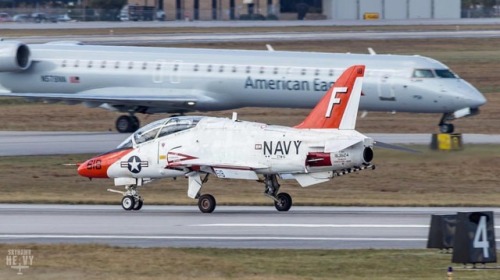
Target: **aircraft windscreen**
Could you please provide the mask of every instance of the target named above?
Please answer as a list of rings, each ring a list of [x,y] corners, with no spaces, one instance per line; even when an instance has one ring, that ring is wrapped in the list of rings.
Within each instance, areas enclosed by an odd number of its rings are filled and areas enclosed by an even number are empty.
[[[415,69],[412,76],[414,78],[433,78],[435,77],[433,71],[429,69]]]
[[[458,76],[454,73],[448,69],[435,69],[435,72],[438,77],[443,78],[458,78]]]

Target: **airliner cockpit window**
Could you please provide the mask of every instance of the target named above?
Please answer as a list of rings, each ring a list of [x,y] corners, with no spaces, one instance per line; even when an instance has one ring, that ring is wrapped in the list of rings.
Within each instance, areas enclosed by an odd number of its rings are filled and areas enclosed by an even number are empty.
[[[458,78],[458,76],[454,73],[448,69],[436,69],[435,72],[438,77],[443,78]]]
[[[415,69],[413,73],[413,78],[433,78],[435,77],[433,71],[429,69]]]

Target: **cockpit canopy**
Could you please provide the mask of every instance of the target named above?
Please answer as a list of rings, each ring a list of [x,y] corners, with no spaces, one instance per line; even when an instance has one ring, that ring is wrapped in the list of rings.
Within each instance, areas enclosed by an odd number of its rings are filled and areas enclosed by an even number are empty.
[[[147,125],[141,128],[134,133],[117,147],[120,148],[132,147],[136,145],[151,141],[157,138],[162,137],[181,131],[189,129],[195,127],[198,123],[203,117],[199,116],[180,116],[178,117],[174,117],[158,120]]]
[[[450,70],[448,69],[415,69],[412,74],[412,78],[418,78],[416,79],[425,78],[452,78],[456,79],[460,77],[457,75]]]

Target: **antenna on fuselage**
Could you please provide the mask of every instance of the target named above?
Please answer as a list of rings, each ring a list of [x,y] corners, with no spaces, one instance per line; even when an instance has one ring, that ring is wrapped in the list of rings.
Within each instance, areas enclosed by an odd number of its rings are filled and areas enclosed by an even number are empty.
[[[370,55],[376,55],[376,53],[373,48],[369,47],[368,46],[368,51]]]
[[[271,46],[273,45],[267,44],[266,43],[266,47],[268,51],[275,51],[273,47]]]

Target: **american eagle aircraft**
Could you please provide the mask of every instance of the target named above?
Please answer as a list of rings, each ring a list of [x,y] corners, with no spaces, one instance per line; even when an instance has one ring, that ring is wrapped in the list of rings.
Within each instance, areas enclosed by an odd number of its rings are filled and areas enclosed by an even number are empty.
[[[27,45],[17,41],[0,41],[0,96],[11,96],[51,102],[63,101],[68,104],[82,103],[90,107],[98,107],[128,113],[119,117],[116,122],[116,129],[121,132],[132,132],[140,128],[136,113],[150,114],[159,113],[182,114],[193,111],[208,111],[252,107],[312,108],[344,70],[355,64],[367,65],[360,106],[360,110],[371,111],[437,113],[444,114],[439,123],[440,131],[450,133],[455,129],[450,121],[457,118],[474,115],[486,101],[483,95],[470,84],[453,73],[446,65],[427,57],[402,55],[352,54],[304,52],[195,49],[181,48],[164,48],[84,45],[78,42],[57,42]]]
[[[78,166],[78,174],[90,178],[113,178],[115,186],[124,186],[126,191],[109,190],[123,194],[122,207],[126,210],[139,210],[144,203],[137,189],[152,180],[170,177],[184,176],[188,178],[188,197],[198,200],[199,209],[206,214],[212,212],[217,205],[213,195],[200,193],[203,184],[210,174],[219,178],[256,180],[265,183],[265,194],[272,199],[278,211],[288,211],[292,205],[292,199],[289,194],[279,191],[278,177],[295,179],[303,187],[325,182],[337,176],[372,168],[374,140],[356,131],[355,126],[359,103],[361,96],[362,81],[365,73],[365,66],[358,65],[348,68],[328,91],[302,123],[292,128],[238,120],[233,114],[233,119],[209,117],[185,116],[173,117],[157,121],[143,127],[126,139],[117,149],[90,159]]]

